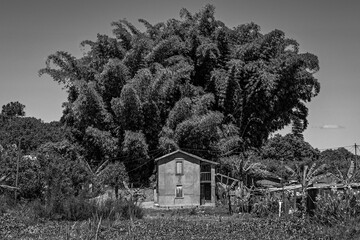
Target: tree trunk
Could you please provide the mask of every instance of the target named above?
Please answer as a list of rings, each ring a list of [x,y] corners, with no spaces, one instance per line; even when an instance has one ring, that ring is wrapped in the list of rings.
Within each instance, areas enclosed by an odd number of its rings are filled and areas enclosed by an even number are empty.
[[[307,198],[307,193],[306,188],[303,188],[302,191],[301,205],[302,207],[302,216],[304,220],[305,218],[305,217],[307,209],[306,203],[308,202],[306,202]]]
[[[115,198],[118,199],[118,194],[119,186],[117,185],[115,185]]]
[[[227,185],[228,190],[227,191],[228,202],[229,214],[232,215],[232,210],[231,201],[230,190],[230,189]]]

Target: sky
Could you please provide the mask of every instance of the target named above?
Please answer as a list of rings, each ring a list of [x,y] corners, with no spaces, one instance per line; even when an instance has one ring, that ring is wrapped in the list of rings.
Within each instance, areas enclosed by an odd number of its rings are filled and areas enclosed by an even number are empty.
[[[179,19],[179,11],[184,7],[193,13],[197,12],[208,3],[213,4],[216,9],[215,17],[231,28],[245,23],[253,22],[259,25],[262,33],[267,33],[275,29],[284,30],[286,37],[296,39],[300,45],[300,52],[309,52],[318,56],[321,70],[315,74],[321,85],[320,94],[307,104],[309,111],[309,125],[304,134],[305,140],[315,147],[321,149],[349,146],[360,143],[360,24],[360,1],[354,0],[337,1],[333,0],[228,0],[211,1],[193,0],[106,0],[102,1],[90,0],[0,0],[0,106],[13,101],[18,101],[26,105],[25,111],[27,116],[39,118],[46,122],[59,120],[62,114],[62,103],[66,101],[67,92],[47,75],[39,77],[38,70],[44,67],[46,57],[58,50],[67,51],[77,58],[82,56],[80,42],[84,40],[95,40],[97,33],[111,35],[111,22],[125,18],[139,28],[144,29],[137,19],[142,18],[152,23],[164,22],[171,18]],[[288,132],[288,127],[279,133],[284,134]]]

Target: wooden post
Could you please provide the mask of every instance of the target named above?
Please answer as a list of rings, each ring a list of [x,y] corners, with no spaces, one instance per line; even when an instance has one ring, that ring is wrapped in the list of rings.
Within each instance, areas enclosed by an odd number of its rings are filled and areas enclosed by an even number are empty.
[[[211,165],[211,174],[210,172],[211,179],[210,177],[211,181],[211,204],[215,205],[216,201],[216,197],[215,193],[216,189],[215,174],[215,166],[213,165]]]
[[[232,211],[231,200],[230,192],[230,188],[228,184],[229,179],[229,175],[228,173],[226,188],[227,188],[228,202],[229,214],[232,215]]]
[[[284,185],[283,176],[281,176],[281,180],[282,192],[282,200],[284,212],[284,214],[286,210],[285,199]],[[283,163],[283,158],[281,161],[281,166],[282,170],[284,168]],[[281,212],[281,209],[280,210]]]
[[[21,140],[19,137],[18,153],[17,163],[16,170],[16,176],[15,187],[16,185],[15,194],[15,202],[17,201],[17,197],[18,181],[19,169],[20,153],[20,148]]]

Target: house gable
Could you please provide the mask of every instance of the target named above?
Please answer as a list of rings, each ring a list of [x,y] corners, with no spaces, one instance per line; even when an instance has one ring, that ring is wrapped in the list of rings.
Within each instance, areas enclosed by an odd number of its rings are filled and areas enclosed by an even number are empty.
[[[155,158],[155,162],[158,162],[158,164],[162,164],[175,159],[176,158],[182,158],[187,160],[188,161],[195,163],[205,162],[211,164],[218,165],[219,163],[205,159],[187,152],[181,150],[177,150],[175,151],[170,153],[156,159]]]

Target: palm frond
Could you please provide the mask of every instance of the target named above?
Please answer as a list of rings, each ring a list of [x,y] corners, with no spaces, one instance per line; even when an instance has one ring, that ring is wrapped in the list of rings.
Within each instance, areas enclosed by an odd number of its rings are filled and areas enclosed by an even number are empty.
[[[183,19],[188,20],[192,21],[193,20],[193,16],[192,15],[186,8],[182,8],[180,11],[180,18],[185,18]]]
[[[340,168],[336,167],[337,173],[338,171],[338,176],[335,175],[336,178],[342,182],[345,180],[345,179],[342,173],[339,169]]]
[[[355,167],[354,161],[351,161],[350,164],[347,174],[347,179],[351,179],[354,175]]]
[[[270,172],[264,169],[254,169],[252,174],[256,177],[257,177],[265,178],[270,177],[274,175]]]
[[[325,164],[320,165],[318,168],[317,168],[311,173],[310,174],[309,178],[310,176],[310,178],[320,174],[324,171],[327,165]]]
[[[314,171],[316,166],[316,163],[313,163],[310,168],[308,172],[306,173],[307,177],[310,177]]]
[[[241,162],[242,168],[244,172],[247,172],[251,169],[256,167],[255,163],[252,163],[248,160],[241,160]]]
[[[119,23],[121,23],[127,27],[133,35],[139,35],[141,32],[132,24],[127,20],[125,19],[121,19],[123,20],[119,20]]]
[[[332,175],[332,177],[334,177],[337,182],[344,183],[345,185],[346,181],[344,179],[339,177],[340,176]]]
[[[10,175],[10,173],[8,173],[8,174],[1,177],[0,178],[0,183],[6,180]]]
[[[147,29],[148,31],[153,29],[155,27],[146,20],[144,19],[138,19],[138,21],[144,25]]]
[[[20,188],[7,185],[0,185],[0,188],[5,188],[11,190],[20,190]]]
[[[269,172],[266,168],[266,166],[261,163],[251,163],[247,169],[246,173],[253,176],[258,177],[265,178],[273,176],[273,173]]]
[[[321,174],[316,176],[312,178],[307,182],[307,186],[312,185],[314,183],[315,183],[320,180],[324,179],[328,177],[335,176],[331,173],[323,173],[325,174]]]
[[[110,160],[108,160],[104,161],[97,169],[96,168],[95,175],[98,176],[101,174],[102,170],[104,170],[104,168],[108,165],[109,161]]]
[[[291,173],[292,173],[292,177],[293,176],[297,175],[295,170],[290,167],[285,165],[285,167],[284,165],[285,169]]]
[[[304,167],[302,179],[302,184],[303,186],[306,185],[306,182],[308,170],[308,165],[305,165]]]

